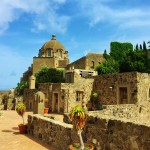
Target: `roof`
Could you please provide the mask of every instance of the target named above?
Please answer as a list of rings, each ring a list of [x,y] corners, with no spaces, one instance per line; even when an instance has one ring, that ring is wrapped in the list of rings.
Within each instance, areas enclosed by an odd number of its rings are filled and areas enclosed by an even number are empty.
[[[56,35],[53,34],[52,37],[52,39],[48,41],[43,45],[41,49],[46,49],[50,48],[54,50],[55,51],[59,49],[61,49],[65,50],[65,48],[60,42],[56,40]]]

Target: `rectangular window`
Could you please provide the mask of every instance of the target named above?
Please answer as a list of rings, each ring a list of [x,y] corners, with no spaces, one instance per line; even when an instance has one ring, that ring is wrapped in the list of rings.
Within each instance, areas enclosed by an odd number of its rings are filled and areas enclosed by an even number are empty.
[[[62,58],[62,50],[60,50],[58,51],[59,57],[60,58]]]
[[[128,104],[127,90],[127,87],[120,87],[119,90],[120,104]]]
[[[72,79],[71,78],[71,74],[67,74],[69,75],[66,75],[66,81],[67,83],[71,83]]]
[[[81,101],[83,98],[83,92],[79,91],[77,91],[76,94],[76,101]]]
[[[48,49],[48,57],[51,57],[51,49]]]

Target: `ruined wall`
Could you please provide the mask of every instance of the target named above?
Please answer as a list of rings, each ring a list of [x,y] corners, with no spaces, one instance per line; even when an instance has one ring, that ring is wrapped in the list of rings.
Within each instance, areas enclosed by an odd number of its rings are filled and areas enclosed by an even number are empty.
[[[59,112],[65,112],[65,113],[70,111],[72,107],[76,106],[77,105],[82,105],[83,100],[85,100],[86,103],[90,100],[92,88],[93,88],[93,84],[94,80],[92,79],[86,79],[82,78],[75,83],[74,84],[70,83],[43,83],[39,84],[39,88],[47,97],[49,101],[49,107],[51,112],[52,110],[52,102],[54,99],[53,95],[56,93],[58,94],[59,104]],[[77,96],[76,93],[77,91],[82,92],[83,92],[83,96],[81,100],[80,101],[76,101]]]
[[[95,147],[99,148],[99,150],[149,150],[150,148],[150,126],[146,126],[141,124],[136,124],[132,122],[112,119],[101,118],[98,116],[89,116],[88,119],[82,135],[83,135],[84,142],[90,143],[94,143]],[[55,148],[55,149],[60,150],[67,150],[69,145],[75,142],[78,142],[79,140],[74,130],[72,130],[72,125],[66,124],[59,121],[46,118],[40,115],[33,115],[28,117],[28,134],[34,137],[35,138],[39,139]]]
[[[23,95],[23,102],[25,103],[27,111],[33,111],[34,104],[35,94],[38,90],[36,89],[25,89]]]
[[[38,71],[42,69],[44,67],[49,67],[54,68],[55,66],[54,62],[54,58],[50,57],[44,57],[38,58],[40,57],[34,57],[33,60],[33,69],[32,73],[33,75]]]
[[[133,123],[133,122],[124,121],[112,119],[102,119],[98,117],[91,117],[93,116],[89,117],[88,122],[85,128],[86,133],[85,134],[87,138],[87,142],[95,141],[93,142],[97,145],[99,144],[98,148],[99,147],[102,150],[149,150],[150,148],[150,126],[147,126]]]
[[[68,89],[68,94],[66,98],[67,102],[68,110],[67,109],[68,113],[71,109],[73,107],[77,105],[82,105],[83,99],[85,102],[86,103],[90,100],[91,96],[91,94],[93,86],[93,81],[95,80],[91,79],[87,79],[81,78],[81,79],[77,81],[79,82],[75,82],[74,84],[68,84],[70,83],[66,84],[67,83],[61,84],[61,88],[64,89]],[[80,101],[76,101],[77,96],[76,93],[78,92],[83,92],[83,96],[81,100]]]
[[[69,60],[67,59],[63,60],[58,60],[58,67],[61,68],[65,68],[66,66],[67,64],[68,66]]]
[[[105,61],[105,59],[104,59],[102,54],[92,53],[88,53],[87,55],[79,59],[68,65],[67,65],[66,69],[68,70],[73,69],[80,69],[93,70],[96,66]]]
[[[88,53],[86,57],[86,70],[91,70],[92,68],[92,70],[98,65],[105,61],[105,60],[102,54],[92,53]]]
[[[150,74],[146,73],[137,73],[137,97],[139,102],[144,101],[148,101],[149,100],[150,102]]]
[[[128,101],[125,103],[133,104],[137,102],[137,73],[135,72],[130,72],[132,73],[128,73],[112,74],[100,75],[92,78],[94,78],[94,83],[93,90],[98,93],[99,97],[98,98],[100,102],[104,105],[109,105],[118,104],[119,102],[119,88],[122,87],[127,87],[128,91]]]
[[[77,60],[72,63],[70,63],[69,66],[68,64],[66,68],[67,70],[78,69],[85,69],[86,67],[86,57],[83,57]]]
[[[68,145],[72,142],[71,136],[72,132],[72,125],[63,123],[59,121],[47,118],[40,115],[33,115],[28,117],[28,134],[38,139],[43,141],[44,143],[48,144],[52,147],[53,147],[58,150],[66,150],[68,149]]]
[[[136,118],[138,117],[139,113],[139,106],[134,104],[122,104],[118,105],[103,105],[103,109],[100,111],[89,111],[89,114],[94,115],[92,114],[97,115],[101,115],[101,117],[105,117],[109,116],[109,118],[114,118],[116,117],[121,119],[122,118],[127,119],[131,119],[131,118],[136,120],[137,122]]]

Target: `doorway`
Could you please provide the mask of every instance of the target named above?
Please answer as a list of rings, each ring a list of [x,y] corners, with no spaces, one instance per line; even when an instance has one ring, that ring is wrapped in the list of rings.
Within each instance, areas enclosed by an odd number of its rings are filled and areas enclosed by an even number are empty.
[[[127,87],[119,87],[119,104],[128,104],[128,95],[127,90],[128,92]]]
[[[53,112],[59,112],[59,108],[58,97],[58,93],[54,93],[53,98]]]

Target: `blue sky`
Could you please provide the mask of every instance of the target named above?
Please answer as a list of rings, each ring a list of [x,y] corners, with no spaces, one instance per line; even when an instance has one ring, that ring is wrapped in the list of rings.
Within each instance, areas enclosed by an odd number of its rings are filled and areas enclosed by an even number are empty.
[[[38,51],[45,42],[51,39],[51,34],[56,34],[57,40],[61,42],[69,52],[69,58],[71,62],[85,55],[89,52],[97,52],[102,53],[105,49],[109,52],[110,41],[130,42],[134,45],[136,44],[150,41],[150,1],[146,0],[123,0],[125,1],[117,0],[0,0],[0,64],[0,90],[4,90],[16,87],[17,83],[19,82],[23,72],[25,72],[32,63],[33,57],[38,55]]]

